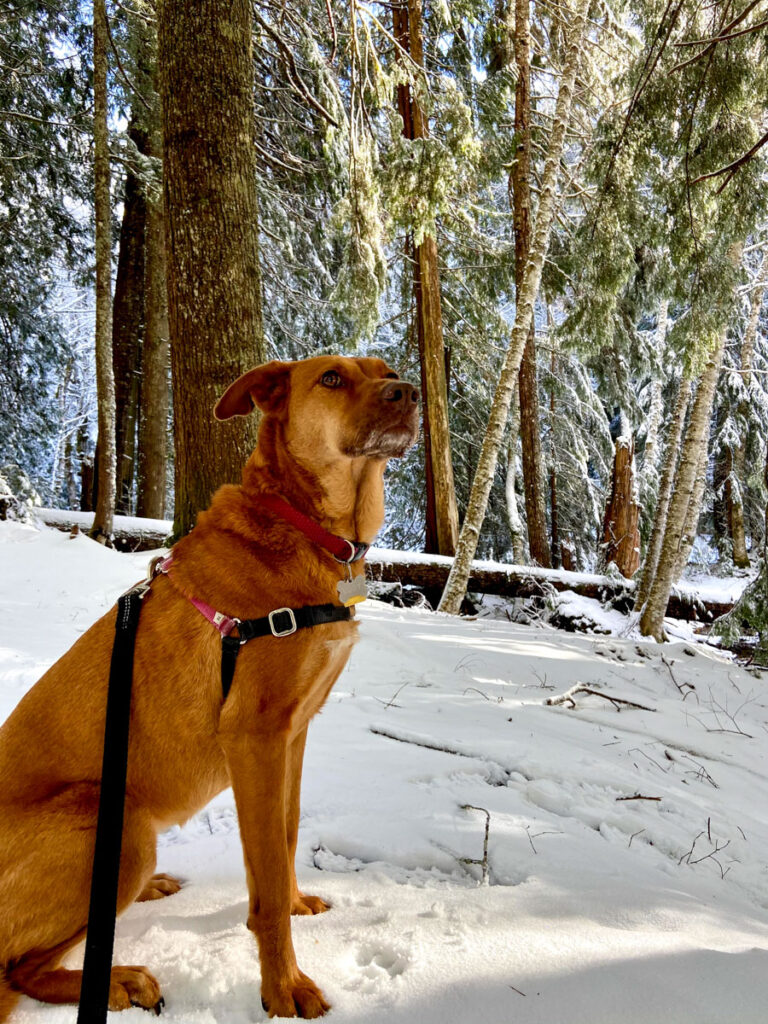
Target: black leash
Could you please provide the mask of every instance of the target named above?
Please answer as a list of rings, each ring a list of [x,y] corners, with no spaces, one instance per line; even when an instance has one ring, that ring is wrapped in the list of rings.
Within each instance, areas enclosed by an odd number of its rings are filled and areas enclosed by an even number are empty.
[[[127,766],[131,694],[135,643],[142,599],[148,591],[148,584],[144,581],[122,596],[118,602],[115,639],[112,652],[107,701],[101,784],[93,863],[88,924],[77,1024],[105,1024],[108,1007],[117,903]]]
[[[107,702],[101,784],[92,873],[89,913],[77,1024],[105,1024],[107,1017],[114,939],[127,772],[130,711],[135,643],[142,600],[149,590],[149,582],[143,581],[121,597],[118,602],[115,637],[111,660]],[[221,668],[223,699],[227,698],[233,680],[239,648],[249,640],[263,636],[286,637],[302,628],[351,618],[351,608],[326,604],[295,609],[280,608],[259,619],[237,621],[239,637],[223,636]],[[154,1009],[159,1015],[163,1000]]]

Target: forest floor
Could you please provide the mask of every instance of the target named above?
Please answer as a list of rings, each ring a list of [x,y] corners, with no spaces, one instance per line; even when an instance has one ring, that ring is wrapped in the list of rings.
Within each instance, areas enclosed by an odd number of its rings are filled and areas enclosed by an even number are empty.
[[[337,1024],[648,1024],[763,1024],[768,1000],[768,675],[739,666],[681,626],[678,640],[662,645],[621,634],[632,623],[613,621],[613,635],[589,635],[483,617],[470,621],[370,602],[360,607],[361,640],[323,711],[309,731],[297,866],[300,886],[333,903],[329,914],[293,919],[298,962],[324,988]],[[134,906],[117,923],[116,962],[148,965],[163,985],[168,1022],[241,1024],[263,1020],[254,943],[246,928],[246,889],[232,793],[227,790],[184,826],[160,836],[158,869],[184,877],[186,886],[173,898]],[[0,522],[0,720],[44,671],[144,571],[149,555],[123,555],[53,530]],[[20,1024],[70,1023],[72,1008],[45,1006],[23,999],[13,1019]],[[485,884],[482,863],[486,821],[489,825]],[[119,1018],[145,1020],[138,1009]]]

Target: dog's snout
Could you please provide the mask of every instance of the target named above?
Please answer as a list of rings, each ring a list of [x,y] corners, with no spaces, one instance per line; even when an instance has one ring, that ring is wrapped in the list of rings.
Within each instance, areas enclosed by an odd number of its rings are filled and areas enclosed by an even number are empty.
[[[418,403],[420,396],[420,392],[418,388],[404,381],[397,380],[388,382],[382,390],[382,397],[385,401],[402,404],[406,406]]]

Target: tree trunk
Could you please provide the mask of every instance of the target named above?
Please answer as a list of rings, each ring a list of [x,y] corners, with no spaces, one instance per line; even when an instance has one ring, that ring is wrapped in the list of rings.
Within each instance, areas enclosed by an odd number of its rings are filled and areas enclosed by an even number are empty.
[[[208,506],[213,492],[224,482],[237,482],[256,440],[257,417],[235,418],[222,424],[214,421],[211,409],[232,380],[265,359],[261,309],[256,172],[253,139],[253,82],[251,5],[244,0],[200,0],[193,4],[180,0],[158,0],[158,27],[160,88],[163,123],[165,221],[174,420],[175,472],[175,537],[190,531],[198,511]]]
[[[132,171],[128,169],[125,182],[123,216],[120,235],[118,262],[113,303],[112,330],[113,368],[115,381],[116,427],[116,513],[130,515],[136,460],[136,430],[138,415],[141,345],[141,338],[144,322],[144,291],[146,203],[143,187]],[[147,132],[136,125],[133,117],[128,133],[140,153],[147,153]]]
[[[634,438],[621,437],[616,440],[611,492],[604,516],[601,560],[604,566],[614,563],[625,578],[631,578],[637,570],[640,561],[639,508],[637,501],[634,476]]]
[[[517,466],[517,453],[520,417],[519,397],[516,391],[513,400],[510,421],[507,468],[505,478],[505,490],[507,517],[511,538],[513,563],[519,565],[524,564],[525,558],[524,531],[518,507],[516,488]]]
[[[691,393],[690,381],[684,377],[680,383],[669,429],[652,530],[635,604],[635,612],[641,612],[647,600],[657,569],[666,527],[670,498],[675,477],[682,436]]]
[[[746,482],[746,439],[742,438],[740,443],[734,448],[732,456],[732,477],[729,481],[729,513],[728,517],[732,544],[733,561],[735,566],[741,568],[747,568],[751,565],[746,544],[743,499]],[[768,278],[768,257],[764,256],[756,275],[755,286],[751,294],[750,307],[750,315],[741,348],[740,359],[744,389],[750,391],[753,357],[758,324]],[[750,414],[749,403],[745,401],[739,411],[744,421],[748,420]]]
[[[721,363],[726,333],[724,328],[699,382],[682,451],[674,488],[669,505],[666,526],[657,567],[640,620],[640,628],[643,635],[653,636],[660,642],[665,639],[663,624],[664,615],[679,559],[691,503],[701,462],[701,451],[708,441],[713,400]]]
[[[142,371],[138,453],[137,516],[160,519],[165,518],[169,397],[169,337],[166,280],[166,261],[162,195],[149,196],[147,207],[146,258],[146,321],[142,357]],[[149,148],[150,155],[162,159],[162,146],[158,99],[152,114],[153,126],[151,130]]]
[[[639,490],[642,498],[656,496],[658,485],[659,435],[663,411],[662,390],[663,378],[657,370],[653,375],[651,383],[651,397],[643,456]],[[664,297],[659,305],[655,343],[656,349],[661,362],[664,357],[668,327],[668,300]]]
[[[543,263],[548,249],[551,230],[557,207],[557,178],[564,145],[565,133],[569,123],[574,87],[585,36],[588,0],[576,0],[567,44],[545,164],[528,265],[517,301],[512,336],[494,398],[454,562],[440,605],[441,611],[457,614],[466,590],[466,584],[485,514],[517,376],[523,352],[533,320],[534,304],[538,295]]]
[[[98,409],[98,480],[95,516],[89,536],[101,543],[108,543],[112,533],[115,502],[115,388],[112,361],[111,334],[111,256],[110,179],[107,95],[107,56],[108,34],[105,0],[93,0],[94,97],[94,145],[96,296],[95,352]]]
[[[451,453],[438,255],[435,236],[427,235],[415,251],[414,270],[414,287],[420,356],[427,498],[427,521],[425,551],[453,555],[458,534],[458,518]],[[399,45],[419,69],[423,68],[423,46],[421,0],[407,0],[407,6],[393,8],[394,35]],[[403,121],[403,135],[409,139],[427,138],[429,134],[428,120],[408,83],[400,83],[397,88],[398,109]]]
[[[509,181],[509,190],[512,196],[515,239],[515,274],[516,294],[520,295],[528,261],[531,239],[531,99],[530,38],[530,0],[515,0],[514,56],[517,67],[514,128],[518,143]],[[550,547],[547,529],[541,446],[534,316],[531,324],[519,371],[519,385],[523,475],[527,526],[530,555],[533,562],[548,568],[551,564]]]
[[[721,561],[731,559],[732,555],[727,509],[726,491],[732,467],[730,446],[721,443],[714,456],[713,475],[713,540],[718,552],[718,556]],[[718,407],[716,417],[716,435],[720,437],[725,426],[729,410],[727,403],[723,402]]]
[[[702,501],[705,489],[709,457],[711,423],[709,422],[700,439],[693,483],[685,510],[682,533],[674,563],[672,582],[677,582],[688,563],[698,530]],[[724,351],[728,328],[724,326],[721,338],[721,352]],[[714,399],[714,392],[710,407],[710,422]]]
[[[551,346],[550,363],[549,414],[550,449],[549,454],[550,519],[551,525],[550,537],[551,565],[556,568],[560,566],[562,559],[562,553],[559,531],[557,484],[557,456],[555,440],[556,407],[555,396],[555,384],[557,364],[555,344],[550,331],[549,338]],[[552,326],[551,308],[547,305],[547,319],[548,329]]]

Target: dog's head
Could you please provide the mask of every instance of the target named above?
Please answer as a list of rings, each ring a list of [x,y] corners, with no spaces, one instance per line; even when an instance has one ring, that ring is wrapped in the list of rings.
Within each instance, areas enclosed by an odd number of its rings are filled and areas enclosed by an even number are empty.
[[[365,457],[382,460],[403,455],[417,440],[419,425],[419,392],[416,387],[399,379],[398,374],[380,359],[321,356],[299,361],[273,361],[247,372],[230,386],[214,408],[214,415],[220,420],[251,413],[256,406],[267,416],[281,421],[286,443],[295,455],[312,452],[312,460]]]

